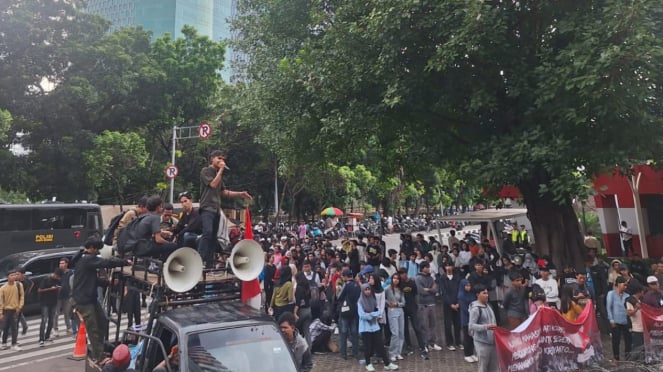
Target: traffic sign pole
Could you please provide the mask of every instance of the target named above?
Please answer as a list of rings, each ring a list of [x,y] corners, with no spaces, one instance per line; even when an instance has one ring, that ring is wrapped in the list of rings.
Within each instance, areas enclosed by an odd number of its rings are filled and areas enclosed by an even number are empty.
[[[176,145],[178,139],[190,139],[195,138],[206,139],[210,137],[212,133],[212,128],[210,124],[206,122],[204,122],[197,126],[179,127],[173,126],[171,156],[171,166],[175,168],[175,175],[171,178],[167,172],[166,175],[170,180],[170,186],[169,201],[172,205],[174,202],[174,185],[175,179],[178,173],[176,165]],[[170,169],[170,167],[166,169]]]

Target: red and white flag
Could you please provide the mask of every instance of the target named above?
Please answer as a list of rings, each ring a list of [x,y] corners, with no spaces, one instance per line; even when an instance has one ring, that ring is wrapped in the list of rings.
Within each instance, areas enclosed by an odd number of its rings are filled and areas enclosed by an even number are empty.
[[[248,281],[242,281],[241,294],[241,301],[246,304],[256,309],[261,309],[261,290],[259,281],[256,277],[255,279]],[[251,221],[251,217],[249,207],[247,206],[245,214],[246,219],[245,226],[245,234],[244,239],[248,239],[253,240],[253,231]]]

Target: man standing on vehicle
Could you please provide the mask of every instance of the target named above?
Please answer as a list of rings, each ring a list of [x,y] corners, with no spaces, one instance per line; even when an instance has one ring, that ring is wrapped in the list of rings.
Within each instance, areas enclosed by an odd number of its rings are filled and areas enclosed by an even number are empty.
[[[62,276],[62,272],[59,268],[47,278],[41,281],[38,291],[38,295],[41,311],[41,319],[39,337],[39,346],[43,347],[45,341],[52,341],[50,337],[53,326],[53,321],[55,317],[56,307],[58,300],[58,293],[61,287],[60,284],[60,280]]]
[[[200,173],[201,192],[199,213],[202,223],[202,236],[199,245],[199,250],[207,268],[215,268],[214,255],[216,244],[216,238],[218,231],[220,219],[221,197],[233,198],[240,197],[248,200],[252,200],[251,195],[246,191],[232,191],[226,189],[222,179],[224,170],[226,169],[225,156],[223,152],[219,150],[215,150],[211,152],[209,157],[210,165],[202,169]]]
[[[58,322],[60,314],[63,314],[66,327],[66,334],[68,335],[72,333],[71,321],[72,309],[69,299],[71,295],[70,278],[73,273],[73,271],[69,269],[69,258],[64,257],[59,260],[59,268],[62,272],[61,281],[61,287],[57,297],[57,303],[55,308],[54,331],[54,336],[58,338],[59,334]]]
[[[23,350],[17,345],[18,327],[18,314],[20,314],[24,305],[24,301],[25,297],[24,288],[17,280],[18,275],[17,270],[10,270],[7,275],[7,283],[0,287],[0,321],[3,321],[2,338],[2,344],[1,349],[4,350],[8,349],[7,342],[10,330],[11,334],[12,350],[17,351]]]
[[[75,269],[73,288],[73,298],[77,312],[81,315],[85,323],[91,348],[91,358],[96,361],[100,361],[103,350],[103,335],[108,325],[103,309],[97,300],[97,291],[98,281],[97,270],[103,268],[108,268],[119,267],[133,264],[130,260],[115,258],[104,259],[97,256],[103,247],[103,242],[95,237],[89,237],[84,244],[84,250],[78,253],[72,261]]]

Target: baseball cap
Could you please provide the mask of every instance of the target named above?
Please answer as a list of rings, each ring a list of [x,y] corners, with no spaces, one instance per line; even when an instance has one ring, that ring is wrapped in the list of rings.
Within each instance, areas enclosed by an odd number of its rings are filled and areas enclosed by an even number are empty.
[[[363,274],[372,273],[374,270],[372,265],[366,265],[362,271],[361,270],[361,274]]]
[[[622,265],[621,263],[618,267],[618,270],[628,270],[628,269],[627,265],[622,263]]]
[[[349,269],[345,269],[344,271],[343,269],[342,276],[347,277],[352,277],[352,271]]]
[[[646,280],[647,284],[658,283],[658,279],[654,276],[648,276]]]

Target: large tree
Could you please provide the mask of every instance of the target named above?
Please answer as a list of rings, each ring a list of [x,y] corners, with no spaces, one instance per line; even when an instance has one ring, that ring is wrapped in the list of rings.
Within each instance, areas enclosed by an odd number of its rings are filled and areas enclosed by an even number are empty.
[[[615,164],[626,165],[660,156],[662,124],[660,114],[663,4],[656,0],[630,1],[617,0],[585,1],[472,1],[359,0],[292,3],[272,0],[239,1],[244,15],[235,23],[244,39],[236,46],[248,56],[244,71],[249,79],[247,112],[268,122],[266,128],[295,143],[315,144],[320,153],[339,158],[367,145],[384,155],[385,165],[402,170],[404,178],[420,176],[430,165],[460,167],[465,179],[475,179],[486,186],[515,185],[520,187],[533,228],[538,252],[577,264],[582,261],[582,240],[570,200],[583,188],[577,170],[591,176]]]

